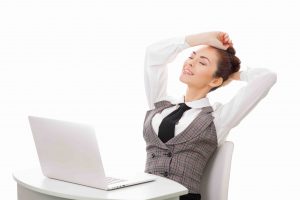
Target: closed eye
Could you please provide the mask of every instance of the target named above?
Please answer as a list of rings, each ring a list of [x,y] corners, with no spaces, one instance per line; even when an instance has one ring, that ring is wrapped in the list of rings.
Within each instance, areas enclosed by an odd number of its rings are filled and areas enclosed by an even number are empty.
[[[200,64],[205,65],[206,65],[206,63],[200,62],[199,61]],[[193,59],[191,56],[187,58],[192,59]]]
[[[202,65],[206,65],[206,63],[202,62],[198,62]],[[193,59],[191,55],[189,58],[189,59]]]

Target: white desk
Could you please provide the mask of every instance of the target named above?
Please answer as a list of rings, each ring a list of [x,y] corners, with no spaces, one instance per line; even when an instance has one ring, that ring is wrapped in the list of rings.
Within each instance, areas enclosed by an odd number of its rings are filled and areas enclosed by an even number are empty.
[[[66,182],[47,178],[42,173],[39,169],[31,169],[29,170],[18,171],[13,173],[13,177],[17,183],[18,200],[64,200],[68,199],[83,200],[150,200],[179,200],[179,196],[183,195],[188,193],[188,189],[182,185],[176,182],[166,178],[154,175],[158,178],[154,181],[113,190],[107,191]]]

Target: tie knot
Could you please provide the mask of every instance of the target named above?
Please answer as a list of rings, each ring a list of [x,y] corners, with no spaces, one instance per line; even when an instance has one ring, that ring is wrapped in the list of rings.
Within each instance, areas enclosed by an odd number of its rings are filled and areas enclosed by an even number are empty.
[[[188,106],[184,103],[179,103],[181,109],[187,110],[192,108]]]

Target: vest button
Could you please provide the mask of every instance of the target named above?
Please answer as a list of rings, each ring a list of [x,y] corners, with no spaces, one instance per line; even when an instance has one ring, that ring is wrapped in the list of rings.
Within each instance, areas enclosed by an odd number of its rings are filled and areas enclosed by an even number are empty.
[[[166,177],[168,176],[168,172],[166,170],[164,173],[165,178]]]
[[[167,157],[169,157],[173,156],[172,155],[171,151],[170,153],[169,151],[167,155],[169,156]]]
[[[151,157],[154,158],[155,156],[154,152],[153,154],[152,152]]]

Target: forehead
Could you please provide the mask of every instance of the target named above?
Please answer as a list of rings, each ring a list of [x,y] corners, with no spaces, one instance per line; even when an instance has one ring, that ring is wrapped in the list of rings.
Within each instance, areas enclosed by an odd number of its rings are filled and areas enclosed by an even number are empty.
[[[197,57],[204,56],[208,58],[211,63],[212,64],[216,64],[217,62],[217,54],[216,50],[212,47],[208,46],[203,46],[201,47],[195,51]]]

